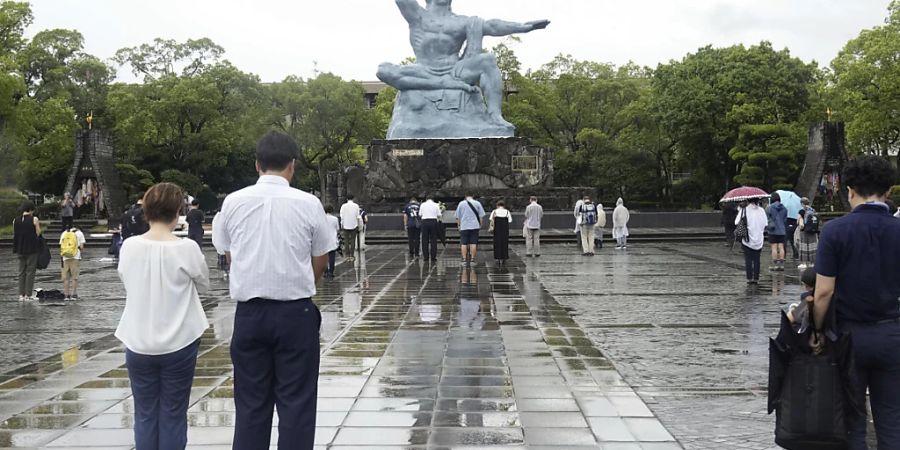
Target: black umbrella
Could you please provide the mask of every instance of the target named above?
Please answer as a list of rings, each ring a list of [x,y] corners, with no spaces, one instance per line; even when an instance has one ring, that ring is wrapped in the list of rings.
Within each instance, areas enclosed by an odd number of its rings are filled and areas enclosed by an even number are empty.
[[[864,412],[864,405],[859,404],[855,389],[855,378],[851,336],[847,334],[839,335],[829,329],[818,338],[826,340],[824,352],[815,355],[809,344],[811,334],[816,332],[814,326],[807,327],[801,332],[796,332],[787,316],[782,312],[781,327],[778,336],[770,341],[770,356],[768,398],[768,413],[776,412],[775,442],[787,450],[842,450],[848,448],[848,424]]]

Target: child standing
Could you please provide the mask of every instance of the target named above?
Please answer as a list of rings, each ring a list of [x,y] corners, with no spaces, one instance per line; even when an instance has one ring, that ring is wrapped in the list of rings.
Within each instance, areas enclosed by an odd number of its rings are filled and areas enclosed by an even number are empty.
[[[60,239],[60,254],[63,260],[62,271],[62,278],[65,300],[73,300],[77,299],[78,280],[80,273],[80,264],[82,257],[82,252],[86,242],[85,237],[81,230],[75,227],[71,227],[62,233]]]
[[[800,302],[791,304],[788,308],[787,314],[788,318],[792,323],[795,332],[800,333],[804,332],[809,325],[810,309],[814,299],[814,295],[817,274],[814,267],[809,267],[802,272],[801,280],[804,290],[800,297]]]

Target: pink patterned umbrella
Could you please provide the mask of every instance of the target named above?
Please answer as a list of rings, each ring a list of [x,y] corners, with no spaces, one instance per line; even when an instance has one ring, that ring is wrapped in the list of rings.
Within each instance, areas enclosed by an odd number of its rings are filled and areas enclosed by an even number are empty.
[[[719,203],[730,202],[738,202],[753,199],[769,198],[771,196],[763,190],[755,187],[749,187],[746,186],[734,189],[725,194]]]

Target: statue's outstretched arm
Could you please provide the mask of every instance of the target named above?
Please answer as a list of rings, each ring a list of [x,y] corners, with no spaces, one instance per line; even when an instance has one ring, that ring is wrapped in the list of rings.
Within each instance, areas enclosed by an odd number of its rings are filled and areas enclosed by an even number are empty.
[[[415,22],[420,20],[421,14],[424,10],[417,0],[395,0],[397,5],[405,19],[409,22]]]
[[[550,24],[550,20],[541,20],[524,23],[518,23],[499,20],[490,20],[484,22],[484,34],[490,36],[506,36],[521,33],[527,33],[532,31],[546,28]]]

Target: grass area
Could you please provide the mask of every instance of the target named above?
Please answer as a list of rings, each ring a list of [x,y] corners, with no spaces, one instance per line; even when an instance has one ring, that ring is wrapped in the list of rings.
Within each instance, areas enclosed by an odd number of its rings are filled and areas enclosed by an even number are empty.
[[[0,237],[12,237],[13,233],[13,227],[12,224],[0,227]]]

